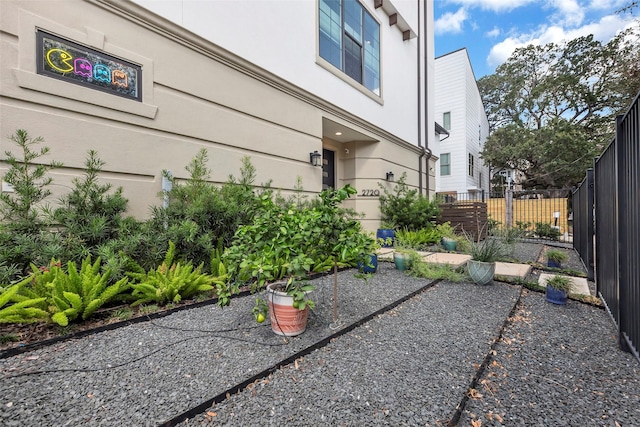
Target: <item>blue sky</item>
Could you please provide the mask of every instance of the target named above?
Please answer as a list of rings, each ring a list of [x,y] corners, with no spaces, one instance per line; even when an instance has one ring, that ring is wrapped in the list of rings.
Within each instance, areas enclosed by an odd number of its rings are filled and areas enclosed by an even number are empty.
[[[534,44],[543,44],[568,40],[584,35],[593,34],[596,39],[605,42],[611,39],[616,33],[630,25],[639,18],[640,10],[636,9],[633,14],[617,14],[616,11],[629,4],[632,0],[434,0],[435,24],[435,53],[436,57],[461,48],[466,47],[477,79],[485,75],[493,73],[497,67],[507,59],[516,48]]]

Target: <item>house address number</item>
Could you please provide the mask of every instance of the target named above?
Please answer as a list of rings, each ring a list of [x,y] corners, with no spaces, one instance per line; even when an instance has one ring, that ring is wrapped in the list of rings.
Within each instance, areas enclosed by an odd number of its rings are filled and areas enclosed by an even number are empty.
[[[371,189],[363,189],[361,195],[361,196],[368,197],[376,197],[380,196],[380,191],[376,189],[377,190]]]

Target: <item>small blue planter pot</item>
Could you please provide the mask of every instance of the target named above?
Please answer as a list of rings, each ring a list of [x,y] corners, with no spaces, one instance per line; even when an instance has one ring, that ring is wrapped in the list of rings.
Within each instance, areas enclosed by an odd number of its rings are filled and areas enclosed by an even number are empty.
[[[368,254],[366,257],[368,262],[358,261],[357,266],[360,272],[365,273],[376,273],[378,266],[378,258],[376,254]]]
[[[382,239],[381,247],[392,247],[394,242],[395,234],[394,230],[392,229],[378,229],[376,235],[376,239]],[[391,238],[391,243],[389,244],[387,243],[387,239]]]
[[[555,261],[551,260],[547,260],[547,266],[553,268],[561,268],[561,264]]]
[[[547,301],[554,304],[563,305],[567,305],[567,296],[565,292],[556,289],[548,286],[546,288],[546,292],[545,296]]]

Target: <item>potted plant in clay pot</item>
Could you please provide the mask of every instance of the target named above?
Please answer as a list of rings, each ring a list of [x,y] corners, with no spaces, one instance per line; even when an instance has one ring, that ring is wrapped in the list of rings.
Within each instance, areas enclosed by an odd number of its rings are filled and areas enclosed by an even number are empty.
[[[551,249],[546,252],[547,266],[553,268],[562,268],[562,262],[566,262],[568,259],[568,255],[564,252],[560,250],[556,249]]]
[[[483,285],[490,283],[494,277],[495,271],[496,261],[504,256],[504,247],[502,242],[498,239],[488,237],[483,240],[475,240],[469,239],[469,252],[471,259],[467,261],[467,270],[470,277],[476,284]]]
[[[567,301],[567,297],[572,288],[572,282],[570,278],[566,276],[554,275],[554,276],[546,280],[546,284],[545,299],[549,302],[560,305],[566,305]]]
[[[338,190],[325,190],[320,195],[320,202],[306,207],[282,207],[273,202],[270,194],[262,194],[261,205],[251,224],[243,225],[236,231],[231,247],[226,250],[223,258],[228,270],[231,285],[218,287],[219,301],[229,302],[228,296],[239,291],[240,284],[249,283],[251,292],[257,292],[267,287],[267,302],[257,297],[253,313],[258,321],[264,320],[268,311],[272,329],[278,335],[295,336],[305,331],[309,308],[313,309],[315,305],[309,294],[315,288],[308,280],[310,274],[334,269],[334,317],[337,318],[337,267],[355,266],[360,255],[372,246],[372,239],[362,231],[360,222],[344,212],[338,205],[357,191],[348,185]]]
[[[316,267],[320,258],[315,243],[320,237],[320,231],[312,225],[317,222],[320,214],[312,208],[282,207],[273,202],[270,194],[266,193],[261,196],[261,205],[251,223],[238,227],[231,245],[224,253],[223,260],[227,267],[230,280],[226,286],[218,286],[219,301],[221,305],[229,304],[229,295],[239,292],[240,285],[248,284],[252,292],[258,292],[268,286],[267,302],[258,297],[253,312],[258,321],[264,321],[268,306],[273,332],[282,335],[293,336],[304,332],[309,308],[314,308],[314,301],[308,296],[314,287],[307,281],[309,273]]]

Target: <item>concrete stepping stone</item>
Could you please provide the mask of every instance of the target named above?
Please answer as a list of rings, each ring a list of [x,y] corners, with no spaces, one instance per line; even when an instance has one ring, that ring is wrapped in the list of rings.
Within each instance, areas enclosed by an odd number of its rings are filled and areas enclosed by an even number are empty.
[[[587,295],[592,295],[589,288],[587,278],[576,277],[570,277],[573,285],[572,291],[569,293]],[[546,288],[546,281],[556,274],[543,273],[539,276],[538,284]]]
[[[466,254],[439,252],[435,253],[431,253],[425,256],[423,256],[423,260],[428,263],[439,264],[448,264],[455,269],[461,267],[466,264],[469,259],[471,259],[471,256]]]
[[[527,264],[508,263],[502,262],[496,262],[495,276],[501,276],[511,278],[519,278],[524,279],[528,275],[531,270],[531,265]]]

